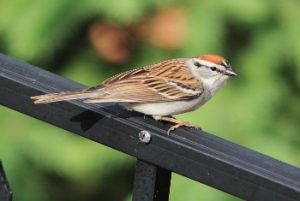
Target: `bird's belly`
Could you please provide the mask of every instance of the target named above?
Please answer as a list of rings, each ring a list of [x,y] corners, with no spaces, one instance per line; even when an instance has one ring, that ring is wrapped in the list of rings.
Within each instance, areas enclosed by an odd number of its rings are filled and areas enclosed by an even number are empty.
[[[163,102],[155,103],[140,103],[130,104],[129,108],[136,111],[149,115],[158,116],[174,115],[191,111],[196,109],[205,103],[205,97],[201,96],[194,99],[186,101]]]

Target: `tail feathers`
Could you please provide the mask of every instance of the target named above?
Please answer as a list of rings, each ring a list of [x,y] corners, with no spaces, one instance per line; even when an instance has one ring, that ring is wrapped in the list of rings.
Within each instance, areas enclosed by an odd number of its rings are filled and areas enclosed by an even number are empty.
[[[105,97],[101,98],[97,97],[95,98],[88,98],[83,101],[85,103],[114,103],[112,102],[117,103],[137,103],[138,101],[128,99],[116,98]]]
[[[36,104],[45,104],[55,102],[70,100],[80,99],[84,99],[93,98],[100,95],[98,93],[87,91],[66,91],[68,92],[53,93],[35,96],[32,96],[31,99],[35,101],[33,102]]]

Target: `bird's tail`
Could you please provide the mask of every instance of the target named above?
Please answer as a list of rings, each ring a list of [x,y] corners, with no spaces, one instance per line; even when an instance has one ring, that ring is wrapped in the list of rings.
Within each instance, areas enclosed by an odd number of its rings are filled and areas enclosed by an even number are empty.
[[[93,98],[98,95],[100,94],[98,92],[97,94],[93,91],[83,90],[81,91],[71,91],[56,93],[52,93],[41,95],[36,96],[32,96],[31,99],[35,101],[33,102],[36,104],[45,104],[55,102],[70,100],[84,99]]]

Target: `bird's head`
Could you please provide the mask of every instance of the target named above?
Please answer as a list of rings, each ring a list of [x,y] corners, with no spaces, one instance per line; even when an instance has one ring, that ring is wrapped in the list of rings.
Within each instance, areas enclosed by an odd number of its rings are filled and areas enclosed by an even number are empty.
[[[191,70],[195,76],[196,75],[199,79],[218,79],[222,77],[226,80],[228,77],[238,75],[232,70],[231,66],[227,60],[220,56],[214,55],[203,55],[196,57],[192,58],[188,61],[188,65]]]

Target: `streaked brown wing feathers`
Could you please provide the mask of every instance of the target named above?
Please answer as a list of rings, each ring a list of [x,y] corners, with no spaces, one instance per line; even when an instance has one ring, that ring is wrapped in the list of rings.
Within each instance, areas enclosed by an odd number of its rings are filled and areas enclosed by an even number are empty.
[[[145,68],[147,67],[141,67],[143,68],[139,68],[131,70],[121,73],[109,78],[102,83],[102,84],[107,85],[115,83],[126,80],[130,80],[128,79],[133,78],[140,75],[144,75],[148,73],[149,73],[149,69]]]
[[[201,83],[196,79],[193,76],[185,66],[185,61],[183,60],[168,60],[151,66],[140,68],[125,72],[112,77],[106,80],[100,85],[97,87],[104,89],[105,93],[91,99],[86,100],[86,102],[161,102],[179,100],[186,100],[194,97],[200,95],[203,89]]]

